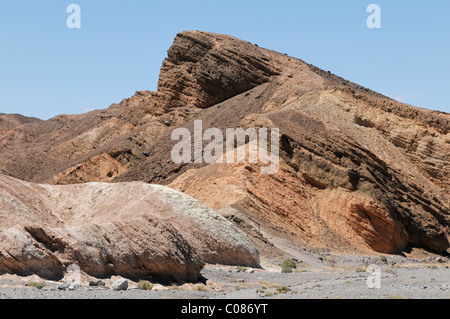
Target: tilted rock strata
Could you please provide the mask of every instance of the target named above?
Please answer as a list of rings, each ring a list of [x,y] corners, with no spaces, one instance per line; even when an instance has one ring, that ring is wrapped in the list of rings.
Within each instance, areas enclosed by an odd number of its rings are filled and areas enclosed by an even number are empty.
[[[198,33],[183,33],[178,35],[176,40],[168,52],[168,57],[163,63],[161,71],[162,76],[159,81],[158,88],[159,93],[166,93],[172,97],[170,104],[170,108],[188,105],[202,108],[206,108],[230,98],[269,81],[271,76],[279,75],[280,70],[272,62],[272,54],[268,51],[263,51],[251,44],[227,36]]]
[[[215,208],[230,211],[238,207],[242,215],[282,234],[282,230],[292,238],[331,247],[367,249],[385,252],[398,252],[410,246],[417,246],[442,253],[449,249],[450,228],[450,169],[450,114],[417,108],[398,102],[287,55],[264,49],[233,37],[190,30],[177,35],[162,66],[157,92],[144,91],[107,109],[76,116],[59,116],[47,121],[10,119],[0,122],[0,172],[25,180],[57,184],[83,183],[92,181],[113,182],[142,181],[167,185],[186,173],[194,179],[183,185],[178,179],[174,185]],[[171,141],[171,132],[180,126],[192,130],[195,118],[203,121],[203,128],[270,127],[280,128],[283,169],[273,176],[260,176],[258,166],[246,171],[234,171],[246,165],[224,167],[173,163],[170,156],[175,141]],[[283,178],[278,180],[278,174],[289,174]],[[204,184],[198,176],[203,176],[208,182]],[[198,173],[192,175],[192,169],[199,169]]]

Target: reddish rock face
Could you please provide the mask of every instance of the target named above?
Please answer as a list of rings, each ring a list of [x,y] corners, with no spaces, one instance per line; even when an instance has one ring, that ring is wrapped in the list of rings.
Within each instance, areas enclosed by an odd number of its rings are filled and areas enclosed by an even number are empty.
[[[412,245],[443,253],[449,249],[450,203],[449,197],[450,179],[450,114],[416,108],[400,103],[294,58],[228,36],[195,31],[178,34],[162,66],[157,93],[144,91],[107,109],[74,116],[59,116],[47,121],[17,119],[0,121],[0,172],[25,180],[57,184],[82,183],[92,181],[120,182],[139,181],[168,184],[231,216],[236,213],[247,221],[247,226],[257,222],[262,229],[275,231],[293,240],[347,250],[369,250],[396,254]],[[274,175],[261,175],[259,165],[191,164],[178,165],[172,162],[170,154],[175,142],[170,137],[174,128],[183,127],[193,130],[193,120],[203,120],[203,128],[270,127],[280,129],[281,169]],[[240,223],[258,241],[262,235],[246,228]],[[261,244],[264,248],[268,241],[262,240]]]

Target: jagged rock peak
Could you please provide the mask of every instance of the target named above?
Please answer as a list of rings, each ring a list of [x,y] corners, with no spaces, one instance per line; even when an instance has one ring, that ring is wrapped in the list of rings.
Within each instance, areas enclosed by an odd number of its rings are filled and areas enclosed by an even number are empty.
[[[163,63],[158,86],[158,93],[169,94],[171,107],[176,107],[188,105],[202,108],[206,108],[244,92],[268,81],[272,75],[280,75],[281,67],[273,57],[280,54],[272,51],[260,48],[248,42],[243,41],[230,36],[196,31],[186,31],[178,34],[168,52],[168,56]]]

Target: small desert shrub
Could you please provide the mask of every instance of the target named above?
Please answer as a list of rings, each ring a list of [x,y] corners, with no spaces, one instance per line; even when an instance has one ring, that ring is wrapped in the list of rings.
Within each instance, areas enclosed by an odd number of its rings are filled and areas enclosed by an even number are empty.
[[[45,283],[43,282],[33,282],[29,283],[25,286],[34,287],[38,289],[43,289],[45,287]]]
[[[282,263],[281,265],[282,271],[280,272],[285,273],[292,273],[294,268],[295,270],[297,267],[297,263],[293,260],[289,259],[285,259]]]
[[[358,273],[365,272],[366,272],[366,269],[363,267],[358,267],[358,269],[357,267],[355,271]]]
[[[138,284],[137,288],[141,290],[152,290],[153,286],[153,284],[148,281],[142,280],[141,279],[138,283]]]
[[[293,260],[289,259],[285,259],[282,263],[281,268],[286,268],[288,267],[294,269],[297,267],[297,263]]]
[[[239,266],[235,269],[239,272],[245,272],[249,269],[248,268],[241,266]]]
[[[281,271],[281,273],[292,273],[293,271],[293,269],[289,267],[283,267]]]
[[[284,286],[282,286],[278,288],[277,287],[276,292],[282,294],[290,292],[294,292],[289,288]]]
[[[379,261],[383,262],[387,262],[388,261],[386,256],[382,255],[378,257]]]
[[[439,268],[435,265],[431,265],[427,266],[429,269],[437,269]]]

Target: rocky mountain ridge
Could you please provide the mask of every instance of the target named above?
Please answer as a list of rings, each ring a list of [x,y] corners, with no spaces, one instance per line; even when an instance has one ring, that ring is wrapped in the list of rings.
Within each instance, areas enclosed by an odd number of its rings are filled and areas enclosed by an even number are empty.
[[[177,35],[162,66],[157,92],[143,91],[108,108],[79,115],[61,115],[47,121],[0,115],[0,173],[31,182],[55,184],[73,184],[91,182],[129,182],[138,181],[168,185],[194,197],[221,213],[250,235],[261,251],[269,253],[271,246],[262,233],[275,232],[295,242],[351,251],[373,251],[385,253],[399,253],[411,247],[419,247],[442,253],[448,253],[450,237],[450,169],[450,114],[416,108],[393,100],[296,59],[229,36],[190,30]],[[205,128],[267,127],[280,129],[281,162],[278,174],[262,176],[258,164],[174,164],[170,156],[174,142],[170,135],[178,126],[193,130],[193,121],[201,119]]]

